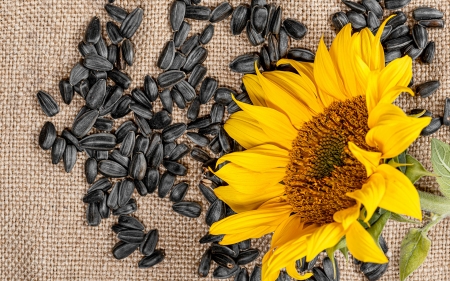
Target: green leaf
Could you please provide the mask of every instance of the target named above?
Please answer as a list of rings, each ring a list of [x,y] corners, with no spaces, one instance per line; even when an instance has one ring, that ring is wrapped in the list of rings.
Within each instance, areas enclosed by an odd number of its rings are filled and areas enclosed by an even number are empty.
[[[436,175],[426,170],[420,162],[410,155],[408,153],[406,156],[406,162],[411,165],[406,167],[406,171],[405,174],[410,180],[413,184],[422,177],[425,176],[436,176]]]
[[[421,209],[424,210],[443,216],[447,216],[450,215],[450,199],[449,199],[429,193],[418,190],[420,201]]]
[[[434,172],[438,175],[437,181],[440,187],[440,190],[445,197],[450,197],[450,146],[443,142],[436,139],[432,139],[431,144],[431,160],[433,167]]]
[[[326,249],[327,254],[331,261],[333,265],[334,269],[336,269],[336,267],[334,253],[337,250],[341,250],[342,253],[342,248],[347,248],[346,244],[346,240],[344,236],[335,246],[334,246],[330,248]],[[348,254],[346,255],[344,254],[348,260]],[[347,251],[348,253],[348,250]]]
[[[385,212],[371,227],[367,229],[367,231],[373,238],[379,247],[380,247],[379,242],[379,238],[385,225],[389,219],[391,215],[391,213],[389,212]]]
[[[391,213],[391,219],[395,221],[403,223],[407,223],[420,224],[420,222],[412,219],[410,219],[405,216],[394,213]]]
[[[403,281],[415,270],[425,261],[431,245],[431,241],[421,230],[416,228],[411,228],[405,238],[403,239],[400,250],[400,280]]]
[[[390,159],[387,164],[388,164],[396,168],[400,168],[398,169],[403,173],[405,173],[406,169],[406,167],[404,166],[410,165],[406,163],[406,149],[405,151],[398,155]]]
[[[348,260],[348,252],[349,252],[347,247],[344,247],[338,250],[342,252],[341,253],[345,256],[347,262]]]

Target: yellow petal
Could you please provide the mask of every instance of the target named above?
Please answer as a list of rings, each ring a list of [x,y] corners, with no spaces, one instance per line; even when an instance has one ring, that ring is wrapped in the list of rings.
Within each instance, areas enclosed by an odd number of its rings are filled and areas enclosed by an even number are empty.
[[[313,276],[313,274],[311,273],[306,273],[303,275],[299,274],[296,268],[296,262],[290,262],[286,267],[286,272],[293,278],[297,280],[305,280]]]
[[[260,227],[255,227],[249,230],[250,229],[243,230],[242,232],[230,234],[225,235],[223,239],[219,242],[219,244],[224,245],[230,245],[235,244],[248,239],[256,239],[261,238],[261,237],[274,231],[275,227],[276,226],[262,226]]]
[[[409,179],[401,172],[388,164],[384,164],[379,166],[376,172],[383,176],[385,180],[386,187],[384,195],[378,205],[380,207],[395,213],[411,216],[420,220],[422,219],[422,215],[420,207],[420,201],[418,193],[416,189]]]
[[[392,104],[386,103],[380,103],[375,107],[369,115],[368,122],[368,128],[374,128],[375,126],[386,125],[391,125],[393,121],[402,121],[406,119],[406,114],[399,107]]]
[[[322,101],[324,105],[328,106],[333,101],[338,100],[342,101],[346,99],[346,96],[340,92],[341,87],[336,74],[336,70],[334,64],[322,38],[321,37],[316,55],[314,65],[314,77],[317,85],[319,89],[319,94]]]
[[[384,93],[381,93],[381,100],[378,102],[385,103],[393,103],[401,93],[408,93],[412,96],[414,96],[415,95],[413,91],[408,87],[401,86],[398,86],[391,88]]]
[[[307,260],[308,262],[317,256],[320,252],[337,244],[341,239],[345,233],[344,229],[341,223],[331,223],[323,225],[319,228],[310,236],[308,240],[307,253]]]
[[[265,77],[282,88],[288,93],[296,100],[301,103],[310,114],[314,115],[319,113],[323,111],[323,108],[320,102],[314,93],[309,90],[309,88],[303,85],[304,79],[300,75],[293,73],[285,71],[269,71],[263,73],[264,78]]]
[[[360,214],[360,204],[358,201],[357,204],[353,206],[334,213],[333,218],[336,222],[341,223],[345,231],[353,222],[357,220]]]
[[[242,80],[245,86],[247,92],[253,104],[259,106],[267,106],[265,100],[265,94],[259,82],[259,80],[257,76],[253,74],[247,74],[243,76]]]
[[[354,257],[363,262],[382,263],[388,262],[388,260],[381,249],[377,245],[371,235],[362,227],[360,223],[356,221],[349,228],[346,234],[346,239],[347,245],[350,251]]]
[[[330,55],[336,67],[336,70],[342,81],[344,81],[344,86],[346,90],[345,94],[348,98],[355,97],[361,95],[361,92],[359,92],[356,82],[356,78],[353,69],[352,65],[348,63],[348,53],[351,47],[351,35],[352,29],[351,24],[347,24],[338,34],[334,40],[330,48]]]
[[[367,173],[367,177],[368,177],[375,171],[377,166],[379,165],[381,158],[381,153],[377,152],[370,152],[360,148],[355,144],[353,142],[349,142],[348,147],[356,159],[365,166]]]
[[[301,76],[306,79],[304,84],[309,88],[311,92],[315,93],[316,97],[318,97],[316,83],[315,85],[314,70],[314,65],[313,63],[305,62],[299,62],[294,60],[288,59],[282,59],[277,62],[277,66],[284,64],[289,64],[296,69],[300,76]]]
[[[355,54],[350,60],[350,62],[353,66],[355,75],[357,79],[358,89],[361,93],[365,93],[367,89],[368,82],[368,78],[371,73],[369,66],[365,63],[361,57],[355,53]],[[352,53],[355,49],[354,45],[352,47]],[[355,41],[355,40],[352,41],[353,45]]]
[[[312,117],[308,107],[303,104],[292,95],[283,88],[278,85],[270,80],[260,73],[259,69],[256,68],[257,77],[261,86],[265,93],[265,99],[267,106],[285,114],[289,118],[291,123],[295,128],[299,129],[303,123],[309,121]]]
[[[410,83],[412,76],[412,59],[408,55],[403,57],[395,60],[391,62],[380,72],[379,77],[379,90],[382,94],[388,91],[388,90],[397,86],[401,86],[406,87]]]
[[[274,109],[258,106],[251,105],[237,101],[233,96],[233,99],[242,110],[243,110],[256,120],[258,120],[260,127],[265,133],[265,134],[271,138],[273,142],[280,144],[284,147],[291,147],[292,141],[296,138],[297,134],[297,130],[292,126],[288,118],[283,114]]]
[[[278,197],[284,194],[285,189],[284,185],[277,183],[277,184],[263,188],[262,187],[258,193],[250,194],[239,192],[239,190],[230,185],[226,186],[221,186],[213,190],[218,198],[227,203],[230,208],[237,213],[239,213],[256,209],[262,204],[267,201],[273,198]]]
[[[285,175],[285,168],[278,168],[272,169],[268,171],[262,172],[254,172],[237,165],[233,163],[229,163],[217,171],[213,173],[242,193],[249,194],[254,194],[258,192],[263,188],[269,187],[281,182]]]
[[[377,75],[372,74],[367,77],[367,87],[365,93],[366,91],[366,103],[369,115],[376,106],[380,101],[381,97],[381,95],[378,90],[378,75]]]
[[[363,204],[366,210],[366,217],[364,221],[368,222],[379,205],[380,202],[385,194],[386,187],[385,186],[385,181],[382,175],[376,173],[371,175],[367,182],[363,185],[361,189],[345,194],[349,197],[354,199]]]
[[[219,165],[225,161],[228,161],[233,163],[244,168],[257,172],[264,172],[264,171],[276,168],[282,168],[286,167],[290,160],[289,155],[289,151],[270,144],[262,144],[264,145],[257,146],[241,152],[235,152],[225,155],[218,159],[217,165]]]
[[[268,137],[266,133],[261,129],[258,122],[252,118],[248,116],[248,114],[242,111],[240,111],[231,115],[225,124],[224,128],[230,136],[234,139],[242,146],[247,149],[264,144],[273,143],[274,140]],[[283,144],[275,144],[290,150],[291,147],[291,143],[287,142]]]

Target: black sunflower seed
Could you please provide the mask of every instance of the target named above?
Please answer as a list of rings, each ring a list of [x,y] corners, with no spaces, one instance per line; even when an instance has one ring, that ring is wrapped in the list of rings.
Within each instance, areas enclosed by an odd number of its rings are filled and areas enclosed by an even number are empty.
[[[147,163],[145,157],[143,153],[138,153],[133,156],[133,157],[130,164],[129,171],[129,175],[134,179],[141,180],[144,178],[147,168]]]
[[[140,244],[143,242],[144,238],[145,235],[143,231],[139,230],[123,230],[118,233],[117,238],[126,243],[135,244]]]
[[[154,252],[159,239],[159,234],[157,229],[152,229],[154,230],[151,230],[145,235],[144,240],[140,245],[140,249],[141,253],[145,256],[149,256],[150,255]]]
[[[407,5],[412,1],[410,0],[385,0],[384,2],[385,8],[390,10],[403,8],[403,7]]]
[[[106,151],[110,150],[114,148],[116,144],[116,136],[112,134],[108,133],[96,133],[98,134],[93,134],[83,138],[80,142],[79,141],[81,147],[89,149],[104,151]]]
[[[124,89],[128,89],[131,83],[131,78],[127,75],[124,73],[123,73],[116,69],[113,69],[107,73],[109,78],[119,86]]]
[[[97,52],[94,45],[90,43],[87,44],[83,41],[81,41],[78,45],[78,49],[82,56],[85,57],[87,54],[92,53],[96,54]]]
[[[148,156],[148,166],[153,167],[160,167],[158,166],[162,163],[163,155],[163,145],[162,143],[158,143],[155,148]]]
[[[111,71],[113,68],[113,66],[109,60],[105,57],[98,55],[99,54],[89,53],[91,54],[87,54],[85,58],[83,63],[86,68],[97,71]]]
[[[59,88],[61,95],[62,98],[65,104],[71,105],[70,104],[73,98],[73,87],[69,82],[69,81],[64,79],[59,82]]]
[[[138,267],[142,269],[151,267],[163,261],[165,257],[165,255],[163,251],[159,250],[155,250],[152,254],[141,259],[138,264]]]
[[[98,171],[105,176],[113,178],[117,178],[124,177],[128,175],[128,173],[127,169],[118,163],[114,161],[110,160],[103,160],[98,163]]]
[[[88,158],[85,163],[85,171],[86,179],[89,184],[92,184],[94,181],[96,177],[98,172],[97,167],[97,161],[93,158]]]
[[[387,38],[386,39],[388,40],[398,38],[409,34],[410,30],[408,26],[406,25],[401,25],[399,26],[393,30],[391,32]]]
[[[196,202],[190,202],[184,201],[182,202],[174,203],[172,207],[173,210],[177,213],[184,216],[191,218],[196,218],[200,216],[201,212],[202,209],[200,204]]]
[[[113,210],[113,214],[114,216],[130,214],[136,211],[137,210],[137,206],[135,201],[133,198],[124,206],[120,207],[117,209]]]
[[[420,50],[425,48],[428,41],[428,34],[426,30],[422,25],[416,24],[415,24],[412,31],[412,34],[414,41]]]
[[[209,20],[212,23],[216,23],[221,21],[228,17],[232,14],[233,10],[233,9],[229,3],[227,2],[223,2],[217,6],[211,13]]]
[[[211,24],[210,24],[204,29],[199,37],[199,42],[204,45],[206,45],[212,38],[214,34],[214,26]]]
[[[262,270],[260,265],[255,265],[255,266],[250,277],[250,281],[260,281],[262,280],[261,277]]]
[[[191,5],[186,7],[185,16],[187,18],[197,20],[209,20],[211,15],[211,9],[207,7],[203,6],[195,6]]]
[[[83,150],[79,144],[79,142],[77,138],[67,129],[64,129],[61,134],[61,136],[65,139],[66,139],[67,144],[74,144],[78,151],[82,151]]]
[[[429,97],[430,96],[435,92],[437,91],[440,86],[440,82],[436,80],[437,81],[429,81],[424,83],[417,86],[416,87],[416,91],[415,89],[416,94],[423,98]]]
[[[386,41],[384,44],[386,50],[389,51],[395,50],[399,50],[407,46],[412,43],[413,40],[411,36],[404,36],[400,37]]]
[[[251,246],[251,239],[247,239],[247,240],[242,241],[238,243],[239,248],[240,250],[240,254],[243,251],[249,250]]]
[[[183,200],[189,187],[189,185],[188,184],[184,182],[180,182],[172,188],[171,192],[169,197],[171,201],[175,202],[179,202]]]
[[[102,106],[100,107],[99,112],[100,116],[103,116],[110,112],[111,112],[114,107],[115,104],[119,101],[123,94],[123,89],[118,86],[114,86],[109,92],[106,96]]]
[[[79,63],[77,63],[72,69],[70,75],[69,81],[71,85],[75,85],[79,83],[81,80],[86,79],[88,78],[89,74],[89,70]],[[91,53],[87,55],[94,55]]]
[[[51,148],[51,152],[52,164],[58,164],[62,158],[65,150],[66,144],[65,138],[57,137],[54,142]]]
[[[123,71],[126,70],[127,66],[127,64],[124,59],[123,52],[123,50],[120,46],[118,51],[119,51],[116,63],[116,67],[119,71]]]
[[[165,143],[163,144],[164,158],[168,158],[169,154],[170,155],[177,145],[175,142],[171,142],[169,143]]]
[[[305,25],[295,20],[291,19],[287,19],[283,21],[283,25],[286,31],[290,37],[296,40],[300,40],[301,39],[306,35],[307,31],[307,29]]]
[[[110,209],[107,204],[108,196],[110,196],[106,193],[103,198],[102,202],[99,203],[98,208],[101,218],[105,219],[110,217]]]
[[[322,280],[327,281],[329,280],[322,268],[316,267],[314,267],[312,270],[315,278],[318,280]]]
[[[91,109],[97,109],[101,106],[106,95],[106,80],[102,79],[100,79],[92,86],[88,93],[86,97],[86,106]]]
[[[352,25],[353,28],[356,29],[361,29],[367,26],[367,23],[365,18],[364,15],[362,15],[356,12],[351,10],[346,13],[348,20]]]
[[[164,70],[166,70],[169,68],[173,61],[175,56],[175,45],[173,40],[171,40],[166,43],[158,59],[157,64],[158,67]],[[175,1],[178,2],[180,1]]]
[[[124,95],[117,101],[111,111],[111,117],[115,119],[117,119],[123,117],[128,114],[131,111],[130,106],[131,102],[132,104],[132,98],[128,95]]]
[[[431,19],[429,20],[421,20],[420,19],[419,24],[425,27],[436,28],[443,28],[445,24],[443,19]]]
[[[323,268],[326,275],[329,279],[331,281],[339,281],[340,279],[340,273],[338,264],[337,260],[333,261],[335,262],[335,265],[333,265],[333,263],[329,257],[325,257],[322,262]]]
[[[289,59],[293,59],[298,61],[313,62],[314,62],[315,58],[315,54],[311,51],[307,49],[297,48],[291,48],[288,52],[287,56]]]
[[[85,99],[89,90],[89,82],[86,80],[81,80],[77,85],[73,86],[73,90],[78,93],[79,93],[82,98]]]
[[[187,174],[187,168],[183,165],[179,163],[173,161],[167,160],[163,160],[163,166],[171,173],[175,175],[183,176]]]
[[[380,5],[376,0],[362,0],[362,4],[364,5],[367,10],[375,14],[378,19],[381,19],[383,16],[383,9]]]
[[[420,8],[416,8],[413,12],[413,17],[416,21],[432,19],[439,19],[443,18],[443,13],[440,11],[434,8],[428,7],[418,7]]]
[[[153,116],[153,112],[148,108],[140,104],[136,103],[131,103],[130,106],[131,111],[132,111],[136,114],[146,119],[151,119]]]
[[[137,133],[137,128],[133,121],[129,120],[130,121],[126,121],[119,126],[115,133],[115,135],[117,139],[117,143],[121,143],[124,139],[126,135],[127,135],[129,131],[135,131],[133,132]]]
[[[166,171],[161,177],[159,182],[158,191],[158,195],[160,198],[164,198],[170,191],[173,186],[174,183],[176,178],[175,175],[171,174],[170,172]]]
[[[215,92],[214,99],[215,102],[220,104],[225,105],[229,104],[232,100],[232,95],[236,95],[235,91],[232,90],[228,88],[220,87],[222,88],[217,88]]]
[[[289,37],[284,27],[282,27],[278,35],[278,47],[279,57],[282,58],[286,57],[287,54],[289,49]]]
[[[181,94],[186,101],[186,102],[190,102],[196,97],[196,93],[194,88],[185,80],[181,80],[180,82],[175,85],[175,87]]]
[[[381,24],[380,21],[376,15],[371,11],[368,12],[367,21],[367,26],[372,30],[373,30],[377,29],[380,25]]]
[[[190,150],[189,146],[184,143],[181,143],[176,146],[168,156],[167,158],[172,161],[176,161],[182,158],[187,154],[188,154]]]
[[[409,56],[414,60],[418,58],[421,54],[423,51],[423,49],[417,48],[416,49],[415,44],[411,44],[405,48],[404,53]]]
[[[209,139],[206,137],[197,133],[193,132],[188,132],[186,135],[191,141],[200,146],[203,147],[207,146],[209,143]]]
[[[224,202],[218,199],[219,200],[214,201],[209,207],[206,214],[205,219],[206,224],[210,226],[214,223],[224,218],[226,213],[225,212],[225,206]]]
[[[135,187],[140,196],[145,196],[149,193],[148,192],[146,185],[140,180],[135,179],[134,182]]]
[[[92,203],[99,202],[103,201],[104,197],[104,192],[101,190],[97,190],[87,193],[83,198],[83,202],[86,203]]]
[[[152,193],[155,191],[159,184],[159,173],[157,169],[155,168],[149,168],[143,181],[147,188],[148,193]]]
[[[443,124],[447,126],[450,126],[450,98],[447,97],[445,100],[444,114],[443,119]]]
[[[166,89],[159,93],[159,94],[163,108],[170,113],[172,113],[173,107],[173,101],[169,89]]]
[[[180,92],[174,88],[170,91],[170,93],[173,101],[174,101],[178,108],[183,109],[186,107],[186,102]]]
[[[152,129],[162,129],[168,126],[172,121],[171,115],[168,112],[164,110],[163,110],[154,114],[152,118],[149,120],[149,124]]]
[[[161,73],[158,77],[157,81],[160,87],[165,88],[166,88],[170,87],[176,84],[180,81],[184,79],[185,79],[186,75],[183,71],[177,70],[172,70]]]
[[[267,45],[263,45],[260,50],[260,60],[262,65],[265,70],[271,70],[272,66],[269,55]]]
[[[126,38],[131,38],[137,30],[139,27],[142,21],[143,17],[143,11],[141,8],[137,8],[134,10],[129,14],[127,16],[123,21],[120,28],[121,34]]]
[[[213,153],[218,154],[222,151],[222,148],[219,141],[219,137],[217,136],[210,141],[209,147]]]
[[[109,155],[108,151],[95,151],[95,157],[97,161],[104,160],[108,159],[108,155]]]
[[[187,57],[185,65],[184,64],[183,70],[187,72],[191,72],[196,65],[199,64],[203,63],[206,59],[208,54],[207,50],[201,46],[197,46],[196,48],[191,51]]]
[[[212,189],[208,187],[201,183],[200,182],[198,186],[201,192],[207,201],[212,204],[213,203],[217,200],[217,197]]]
[[[279,34],[281,26],[282,20],[282,9],[280,5],[274,12],[269,24],[269,32],[276,35]]]
[[[175,32],[173,38],[174,43],[176,48],[180,47],[185,41],[191,29],[191,25],[188,23],[184,21],[183,21],[178,31]]]
[[[121,51],[124,61],[130,66],[132,66],[134,61],[134,48],[132,43],[129,39],[125,39],[122,43],[121,47],[122,53]]]
[[[114,233],[118,234],[120,231],[127,230],[127,228],[119,225],[117,224],[116,224],[112,226],[111,229]]]
[[[427,45],[422,54],[421,57],[422,62],[430,64],[433,60],[435,55],[435,43],[434,41],[430,41]]]
[[[128,202],[130,200],[135,188],[133,181],[129,180],[130,179],[125,179],[120,185],[119,189],[118,198],[118,203],[119,207],[125,206]]]
[[[268,16],[268,10],[263,6],[262,6],[257,5],[252,7],[251,15],[250,20],[253,29],[258,33],[262,33],[267,24]]]
[[[47,93],[43,91],[39,91],[37,94],[37,98],[39,103],[42,110],[46,115],[50,117],[55,116],[58,112],[59,114],[59,107],[55,100]]]
[[[239,269],[239,267],[237,266],[230,268],[225,267],[221,266],[218,266],[213,272],[213,277],[217,279],[226,279],[236,275],[238,273]]]
[[[170,8],[169,16],[170,20],[169,21],[171,25],[173,31],[178,31],[184,19],[186,10],[186,3],[182,1],[173,1],[173,2]]]
[[[232,151],[232,145],[230,137],[228,135],[225,130],[221,126],[219,133],[219,141],[223,151],[226,153],[228,153]]]
[[[99,225],[101,221],[101,217],[99,212],[98,205],[97,203],[90,203],[87,208],[86,211],[86,219],[89,226],[97,226]]]
[[[402,55],[401,51],[399,50],[395,50],[391,51],[386,51],[385,54],[385,63],[388,63],[396,59],[401,57]]]
[[[196,97],[192,102],[189,107],[187,113],[187,118],[192,121],[194,120],[198,117],[200,110],[200,105],[201,105],[199,97]]]
[[[220,128],[221,128],[220,124],[216,123],[212,123],[212,124],[204,128],[199,129],[198,133],[200,134],[207,135],[218,135],[219,133]]]
[[[211,251],[209,247],[204,253],[201,258],[198,268],[197,272],[200,277],[205,277],[209,274],[211,262]]]
[[[47,121],[43,126],[40,132],[38,143],[39,141],[39,145],[43,150],[47,150],[50,149],[53,145],[55,141],[57,136],[56,134],[56,130],[52,122]]]
[[[230,257],[226,255],[212,252],[212,260],[213,260],[220,266],[222,266],[231,269],[236,267],[236,268],[240,268],[238,267],[237,267],[235,261]]]
[[[244,74],[248,74],[255,73],[255,61],[257,67],[259,64],[259,57],[258,55],[253,53],[248,53],[250,54],[246,54],[239,56],[232,61],[229,65],[231,71]]]
[[[95,47],[98,54],[99,55],[105,58],[107,58],[108,54],[108,50],[105,42],[103,38],[101,36],[99,40],[95,45]]]
[[[185,132],[187,127],[186,124],[182,123],[175,123],[165,128],[162,132],[162,140],[165,142],[171,142],[175,140],[179,137]]]
[[[388,267],[389,263],[382,264],[368,263],[363,263],[361,266],[360,270],[362,271],[369,281],[375,281],[380,279],[381,277],[386,271]]]
[[[118,219],[118,224],[128,229],[140,230],[143,231],[145,227],[144,226],[140,221],[133,217],[125,215],[121,215]]]
[[[182,54],[187,55],[194,49],[199,46],[199,35],[197,34],[195,34],[184,42],[180,47],[179,50]]]
[[[128,157],[130,156],[134,148],[135,142],[135,132],[133,131],[129,131],[121,144],[119,152],[123,155],[123,156]]]
[[[172,63],[168,69],[171,70],[177,70],[181,69],[184,65],[186,61],[186,57],[181,53],[177,51],[178,52],[175,52],[174,58],[172,62]]]
[[[251,3],[251,7],[253,7],[257,5],[263,6],[267,5],[267,1],[265,0],[252,0]]]
[[[248,20],[249,20],[250,16],[250,9],[245,5],[238,5],[233,12],[231,18],[230,27],[232,35],[238,35],[242,33],[242,32],[245,28]]]
[[[118,149],[116,149],[108,155],[108,159],[118,163],[124,167],[124,168],[128,168],[130,160],[129,158],[124,156],[120,153]]]
[[[208,233],[209,234],[204,235],[199,241],[200,244],[211,243],[215,242],[219,242],[223,239],[224,235],[212,235]]]
[[[219,103],[215,103],[212,107],[211,112],[211,119],[213,123],[219,123],[222,121],[224,114],[225,110],[225,106],[224,105]]]
[[[105,9],[109,16],[114,20],[121,22],[127,17],[128,13],[127,11],[117,6],[112,5],[110,4],[106,4],[105,7]]]
[[[275,64],[280,58],[279,50],[278,46],[278,42],[275,36],[274,35],[270,35],[268,39],[268,50],[269,58],[272,64]]]
[[[158,89],[157,85],[155,81],[150,75],[146,75],[145,77],[144,88],[144,92],[148,99],[152,102],[153,102],[157,99],[158,95]]]
[[[66,145],[63,156],[64,168],[67,173],[69,173],[73,168],[76,162],[77,158],[77,151],[75,146],[73,145]]]
[[[191,157],[195,160],[204,163],[211,159],[210,158],[207,152],[199,148],[193,148],[191,152]],[[199,135],[202,137],[205,137],[203,136]]]
[[[100,38],[101,36],[101,25],[100,21],[98,17],[94,17],[87,26],[85,34],[85,42],[87,43],[96,44]]]
[[[365,6],[359,3],[354,2],[350,1],[344,1],[346,0],[342,1],[345,5],[356,12],[363,14],[366,13],[366,9]]]
[[[116,182],[113,187],[108,197],[107,204],[110,209],[116,209],[119,207],[118,204],[118,199],[120,188],[121,182]]]
[[[249,263],[253,261],[259,256],[260,252],[258,249],[247,249],[249,250],[241,251],[236,259],[236,263],[239,265],[244,265]]]
[[[332,15],[332,22],[337,31],[340,31],[344,26],[350,22],[346,14],[342,12],[338,12]]]
[[[193,129],[195,129],[207,127],[211,124],[211,119],[209,115],[198,118],[196,120],[189,123],[188,124],[187,128],[188,130]]]
[[[97,118],[93,126],[95,128],[101,131],[103,131],[108,132],[112,130],[114,123],[112,120],[105,118]]]
[[[248,22],[246,26],[246,31],[247,37],[249,41],[252,46],[257,46],[263,43],[264,43],[264,38],[261,33],[258,33],[253,27],[250,20]]]
[[[143,91],[137,88],[136,88],[132,90],[131,94],[134,101],[150,109],[152,109],[152,104],[151,102]]]
[[[246,268],[241,268],[237,274],[235,278],[236,281],[247,281],[249,280],[249,276],[248,271]]]
[[[123,259],[127,257],[133,253],[139,246],[139,244],[131,244],[120,241],[121,242],[116,243],[112,251],[114,257],[119,260]]]
[[[156,132],[151,136],[151,138],[148,150],[147,151],[146,156],[148,156],[154,152],[154,151],[161,142],[161,137],[160,133]]]
[[[203,80],[203,81],[200,88],[199,99],[201,104],[206,104],[212,97],[217,88],[218,82],[213,78],[208,77]]]

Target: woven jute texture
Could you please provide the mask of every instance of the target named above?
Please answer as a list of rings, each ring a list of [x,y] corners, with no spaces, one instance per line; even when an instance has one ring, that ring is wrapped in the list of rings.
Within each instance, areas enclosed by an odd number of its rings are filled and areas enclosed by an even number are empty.
[[[117,240],[110,228],[116,221],[116,216],[105,220],[97,227],[89,227],[85,220],[85,205],[81,200],[88,187],[84,175],[84,162],[87,156],[79,152],[77,162],[71,174],[65,173],[61,164],[52,165],[49,152],[38,148],[38,134],[45,121],[52,121],[59,132],[70,126],[77,112],[84,103],[78,94],[70,106],[63,103],[58,90],[59,79],[67,78],[71,68],[81,59],[76,45],[82,40],[86,26],[93,16],[99,16],[104,26],[109,19],[103,7],[107,0],[1,0],[0,5],[0,238],[0,280],[200,280],[196,273],[198,262],[207,246],[198,244],[198,239],[207,233],[208,228],[204,222],[204,214],[208,205],[199,192],[197,184],[201,176],[201,167],[187,156],[181,162],[190,168],[187,177],[178,177],[177,181],[187,181],[190,186],[186,199],[203,203],[203,214],[197,219],[188,219],[173,212],[170,201],[151,194],[145,197],[136,196],[139,209],[134,215],[144,223],[147,230],[158,228],[160,235],[159,248],[165,249],[166,257],[164,262],[150,269],[143,270],[136,268],[141,255],[137,252],[127,259],[118,261],[113,258],[111,249]],[[126,71],[134,80],[131,88],[142,87],[145,74],[157,76],[159,71],[155,65],[163,45],[172,36],[168,20],[170,0],[117,0],[116,4],[129,10],[139,6],[144,9],[144,21],[132,40],[136,50],[136,62]],[[402,96],[397,103],[406,110],[419,107],[428,109],[437,115],[443,115],[444,98],[449,95],[450,58],[449,53],[450,32],[447,28],[430,30],[430,39],[436,41],[437,51],[435,62],[430,66],[414,63],[414,75],[416,83],[434,79],[439,79],[442,85],[438,92],[428,99]],[[335,34],[329,18],[332,14],[344,8],[339,0],[278,0],[284,11],[284,16],[300,20],[308,26],[309,32],[303,40],[291,42],[291,46],[305,47],[314,51],[322,34],[328,46]],[[239,89],[241,76],[230,72],[227,64],[238,55],[260,49],[250,46],[244,35],[233,37],[230,33],[228,19],[215,25],[215,36],[207,46],[209,56],[205,63],[209,76],[219,79],[219,85]],[[449,220],[445,220],[428,233],[433,242],[427,261],[408,280],[450,280],[450,255]],[[391,263],[382,280],[398,280],[398,263],[400,242],[411,225],[390,222],[383,233],[390,247]],[[36,92],[42,89],[54,96],[62,109],[56,117],[49,118],[42,113],[36,98]],[[409,151],[430,169],[430,137],[418,139]],[[447,0],[414,0],[404,11],[410,15],[414,7],[429,5],[444,11],[448,20],[450,13],[450,5]],[[365,280],[351,260],[347,262],[339,255],[342,281]],[[423,179],[417,186],[422,189],[438,192],[434,179]],[[270,241],[267,237],[253,241],[253,245],[265,251]],[[450,141],[448,128],[443,128],[433,136],[445,141]],[[174,110],[174,122],[186,121],[186,111]],[[200,32],[207,22],[193,22],[193,32]],[[204,5],[215,8],[222,0],[202,0]],[[115,122],[116,127],[131,117],[127,116]],[[231,0],[233,7],[248,0]],[[208,112],[211,105],[202,107],[201,115]],[[158,110],[162,106],[157,102],[154,109]]]

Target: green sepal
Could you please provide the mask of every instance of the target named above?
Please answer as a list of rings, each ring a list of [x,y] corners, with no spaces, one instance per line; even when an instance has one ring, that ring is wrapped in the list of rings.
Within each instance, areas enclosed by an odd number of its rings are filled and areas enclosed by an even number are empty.
[[[421,177],[426,176],[436,176],[438,175],[432,173],[425,169],[421,163],[413,157],[407,153],[406,158],[406,162],[411,165],[408,165],[406,168],[405,174],[408,178],[413,184],[417,182]]]
[[[407,223],[420,224],[420,222],[412,219],[410,219],[405,216],[394,213],[391,213],[391,219],[398,222],[403,223]]]
[[[373,238],[379,247],[381,248],[379,243],[379,239],[381,234],[383,230],[385,225],[389,219],[391,215],[391,213],[387,211],[385,211],[379,218],[377,221],[372,224],[370,228],[367,229],[367,231]]]

